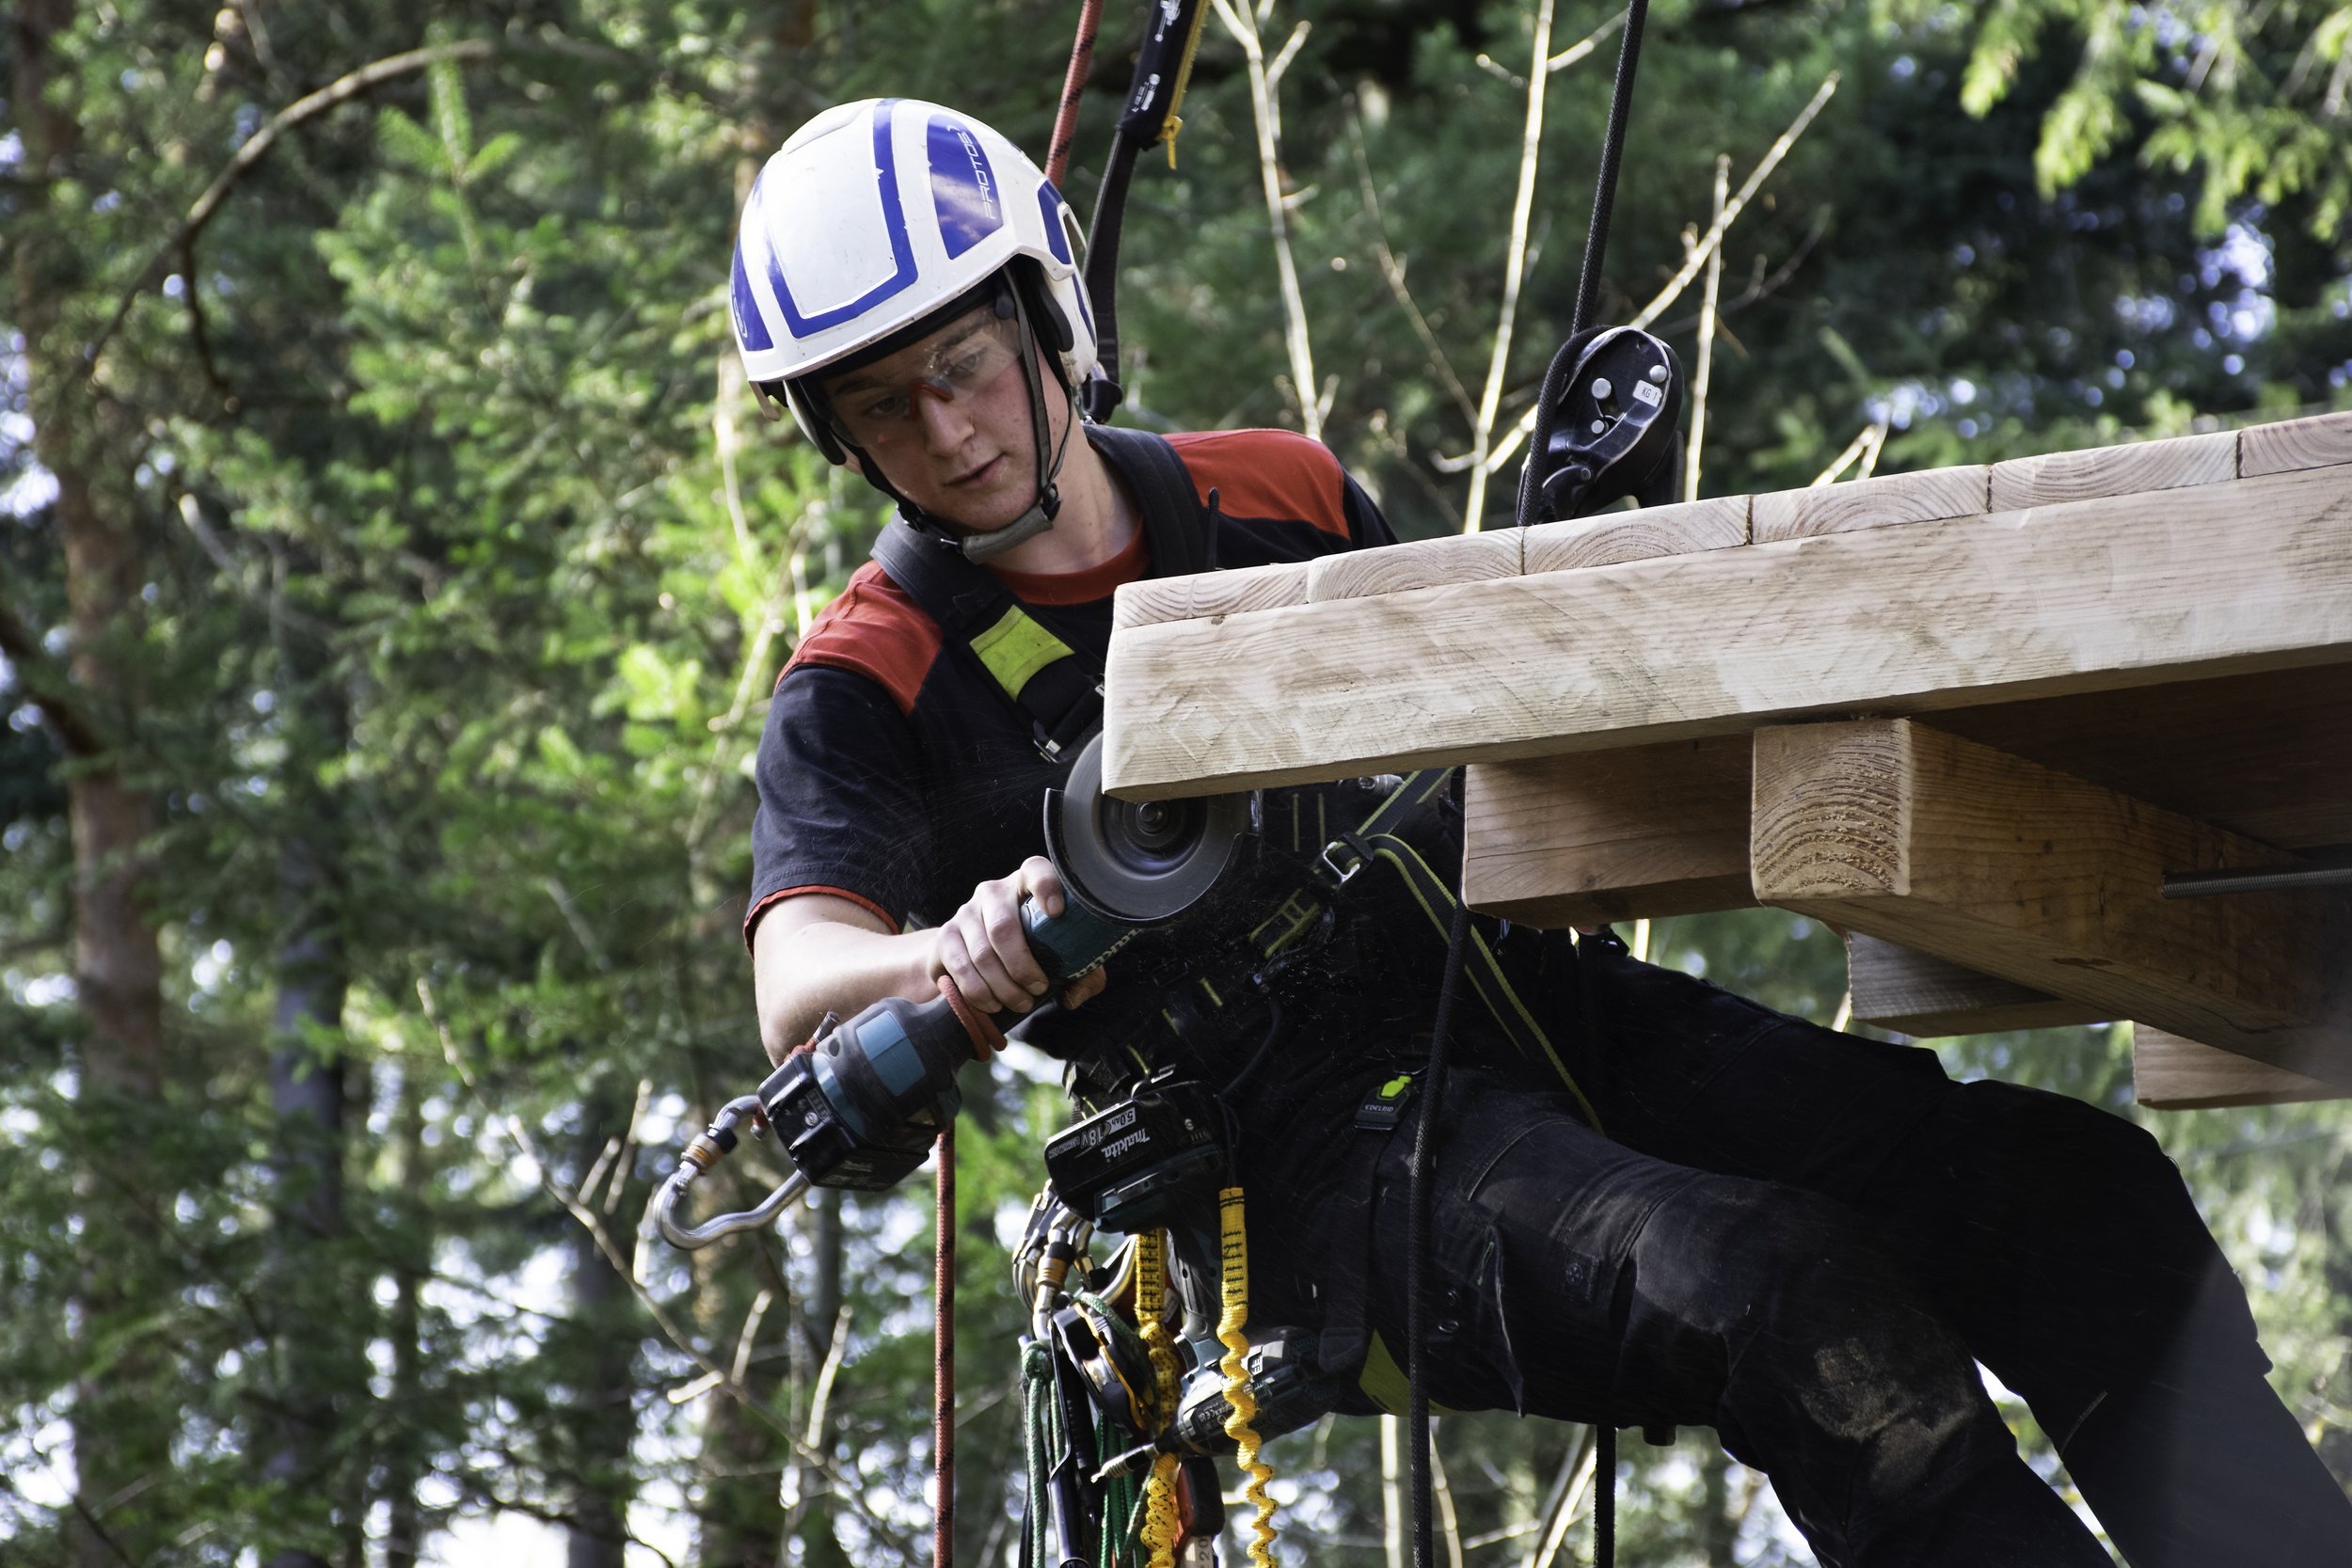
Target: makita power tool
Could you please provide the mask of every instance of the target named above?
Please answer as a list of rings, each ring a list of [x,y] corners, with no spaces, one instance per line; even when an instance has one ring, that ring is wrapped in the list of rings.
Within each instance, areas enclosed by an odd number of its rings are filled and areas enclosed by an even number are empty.
[[[946,996],[922,1003],[888,997],[844,1022],[828,1015],[809,1045],[786,1059],[756,1090],[729,1103],[684,1153],[651,1207],[663,1238],[691,1250],[733,1231],[766,1225],[809,1186],[874,1191],[890,1187],[922,1164],[937,1133],[961,1109],[957,1072],[976,1056],[974,1028]],[[1100,735],[1079,752],[1064,788],[1047,792],[1044,807],[1045,847],[1066,889],[1064,912],[1049,917],[1031,899],[1021,914],[1028,943],[1056,990],[1094,970],[1140,930],[1173,920],[1195,906],[1222,877],[1251,823],[1246,794],[1129,803],[1102,793]],[[723,1215],[693,1228],[677,1224],[674,1212],[695,1178],[734,1149],[746,1118],[755,1137],[772,1129],[796,1171],[755,1210]],[[1017,1023],[1022,1014],[987,1015],[998,1031]]]

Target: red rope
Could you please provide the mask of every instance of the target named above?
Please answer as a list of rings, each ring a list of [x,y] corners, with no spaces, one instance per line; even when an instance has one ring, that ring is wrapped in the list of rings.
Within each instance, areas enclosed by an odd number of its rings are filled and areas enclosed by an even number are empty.
[[[934,1411],[935,1497],[933,1568],[952,1568],[955,1504],[954,1481],[954,1437],[955,1156],[954,1127],[951,1121],[940,1132],[936,1152]]]
[[[950,976],[943,974],[938,979],[938,991],[948,1003],[954,1015],[966,1030],[977,1061],[987,1063],[1006,1044],[1005,1036],[993,1020],[965,998]]]
[[[1062,185],[1074,138],[1079,103],[1089,67],[1100,21],[1101,0],[1085,0],[1059,103],[1045,169],[1047,180],[1058,189]]]

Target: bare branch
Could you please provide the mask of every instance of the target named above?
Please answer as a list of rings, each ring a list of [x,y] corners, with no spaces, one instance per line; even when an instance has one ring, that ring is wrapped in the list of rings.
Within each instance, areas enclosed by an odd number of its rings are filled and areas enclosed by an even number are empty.
[[[1406,285],[1405,270],[1390,245],[1375,184],[1370,167],[1360,115],[1351,115],[1350,127],[1359,179],[1359,188],[1366,211],[1374,224],[1376,259],[1393,297],[1405,310],[1423,348],[1430,364],[1454,399],[1466,420],[1476,420],[1476,407]]]
[[[1285,333],[1293,394],[1306,436],[1320,439],[1324,416],[1337,385],[1319,395],[1303,301],[1292,250],[1279,160],[1279,115],[1257,24],[1269,11],[1271,0],[1264,0],[1254,13],[1231,0],[1212,0],[1221,21],[1244,50],[1249,80],[1263,194],[1274,242],[1286,325]],[[1306,33],[1303,22],[1284,50],[1284,63]]]
[[[1508,243],[1503,294],[1489,366],[1473,428],[1473,466],[1464,516],[1465,532],[1478,532],[1483,525],[1487,480],[1493,469],[1489,457],[1525,268],[1528,228],[1539,159],[1546,93],[1551,72],[1544,68],[1549,59],[1554,0],[1539,0],[1534,26],[1518,174]]]
[[[1834,95],[1839,84],[1839,73],[1830,71],[1805,106],[1773,144],[1670,281],[1629,325],[1645,328],[1673,303],[1722,243],[1725,231]]]
[[[118,303],[113,315],[87,353],[92,368],[142,293],[161,283],[174,256],[193,257],[195,243],[233,188],[262,161],[285,133],[387,81],[447,60],[477,60],[490,56],[495,47],[487,40],[463,40],[404,52],[362,66],[279,111],[243,144],[198,198],[177,229],[160,244]],[[193,293],[196,279],[190,276],[186,286]]]
[[[1792,123],[1775,142],[1724,210],[1724,215],[1686,256],[1683,266],[1652,301],[1627,325],[1646,328],[1683,291],[1721,243],[1731,223],[1836,91],[1840,77],[1832,71]],[[1470,458],[1489,473],[1506,462],[1532,432],[1536,419],[1537,409],[1531,404],[1507,435],[1491,451],[1474,451]]]
[[[1887,422],[1881,420],[1865,427],[1829,466],[1811,482],[1808,487],[1823,487],[1835,483],[1846,468],[1859,458],[1864,464],[1857,478],[1867,478],[1874,470],[1878,453],[1887,434]]]
[[[1683,491],[1685,499],[1697,499],[1720,290],[1722,249],[1719,244],[1708,260],[1701,316],[1697,364],[1693,384],[1692,418],[1687,451],[1686,481]],[[1719,153],[1716,164],[1712,200],[1712,218],[1720,224],[1726,202],[1730,159]]]
[[[1583,40],[1549,58],[1546,63],[1546,71],[1556,71],[1585,58],[1612,33],[1624,24],[1625,13],[1621,11],[1613,14]]]

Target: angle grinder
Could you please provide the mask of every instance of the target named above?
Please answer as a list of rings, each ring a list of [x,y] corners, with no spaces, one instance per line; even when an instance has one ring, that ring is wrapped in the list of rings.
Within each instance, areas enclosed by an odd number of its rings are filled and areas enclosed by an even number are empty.
[[[735,1229],[766,1223],[806,1185],[878,1192],[894,1184],[922,1164],[935,1136],[961,1108],[957,1071],[977,1055],[973,1033],[947,999],[920,1002],[887,997],[844,1022],[828,1015],[808,1048],[793,1053],[751,1095],[730,1104],[689,1148],[654,1202],[654,1216],[665,1239],[691,1249]],[[1047,791],[1043,811],[1046,849],[1065,887],[1065,910],[1055,916],[1025,898],[1020,917],[1030,949],[1057,991],[1098,967],[1138,931],[1171,921],[1196,905],[1222,877],[1251,823],[1247,794],[1129,803],[1102,792],[1102,739],[1098,733],[1080,752],[1062,788]],[[689,1229],[672,1216],[693,1177],[732,1150],[747,1118],[755,1131],[773,1127],[797,1174],[758,1208]],[[988,1015],[999,1030],[1016,1023],[1022,1014]]]

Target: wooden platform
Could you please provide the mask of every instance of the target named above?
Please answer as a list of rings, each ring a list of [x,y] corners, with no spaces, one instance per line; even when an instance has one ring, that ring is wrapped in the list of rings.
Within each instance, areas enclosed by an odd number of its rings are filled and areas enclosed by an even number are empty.
[[[2268,426],[1407,545],[1313,563],[1144,583],[1121,590],[1109,667],[1106,782],[1120,795],[1163,796],[1470,762],[1470,838],[1464,883],[1476,906],[1538,924],[1593,923],[1768,902],[1804,911],[1883,946],[1856,948],[1856,1016],[1920,1033],[2127,1016],[2142,1024],[2141,1097],[2153,1103],[2235,1103],[2352,1089],[2352,900],[2312,892],[2162,901],[2163,872],[2294,863],[2294,851],[2352,844],[2352,413]],[[1873,970],[1891,952],[1943,965],[1945,1003],[1874,1012]]]

